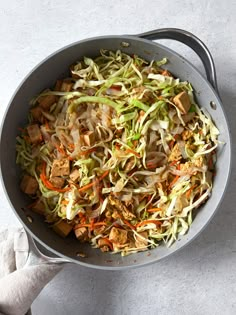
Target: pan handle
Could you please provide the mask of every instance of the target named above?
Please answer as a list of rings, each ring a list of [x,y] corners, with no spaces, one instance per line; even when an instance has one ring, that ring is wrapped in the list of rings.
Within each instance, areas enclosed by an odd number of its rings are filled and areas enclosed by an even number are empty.
[[[23,231],[25,232],[25,236],[24,234],[23,237],[27,237],[28,243],[28,255],[24,268],[26,268],[30,266],[41,264],[63,264],[70,263],[72,262],[64,258],[52,257],[47,256],[40,252],[34,240],[30,234],[28,233],[30,232]]]
[[[194,50],[201,60],[204,66],[207,78],[207,79],[213,87],[219,96],[217,84],[216,72],[214,62],[212,56],[209,51],[205,44],[197,37],[191,33],[187,31],[181,29],[173,28],[163,28],[139,34],[135,35],[141,38],[152,40],[163,39],[169,39],[176,40],[185,44]]]

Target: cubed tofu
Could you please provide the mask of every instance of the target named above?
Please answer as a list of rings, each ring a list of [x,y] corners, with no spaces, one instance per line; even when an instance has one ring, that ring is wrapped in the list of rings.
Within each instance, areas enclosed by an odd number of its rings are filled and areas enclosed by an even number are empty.
[[[27,131],[31,142],[34,144],[40,143],[42,140],[42,135],[39,127],[38,124],[32,124],[34,125],[30,125],[27,127]]]
[[[66,159],[55,159],[53,162],[52,168],[51,171],[51,177],[64,176],[69,175],[70,173],[70,164],[69,160],[65,158]]]
[[[61,91],[62,82],[64,81],[61,80],[57,80],[54,88],[55,91]]]
[[[141,232],[138,234],[142,237],[137,236],[135,242],[135,246],[138,248],[143,248],[145,249],[148,245],[148,240],[147,242],[148,236],[148,235],[147,231],[143,231],[145,232]],[[146,239],[143,239],[144,238]]]
[[[101,250],[103,252],[108,252],[110,250],[108,245],[106,241],[107,240],[105,240],[101,238],[98,240],[98,246]]]
[[[79,227],[81,228],[76,228],[74,232],[75,232],[75,235],[78,240],[82,241],[86,241],[88,238],[88,232],[86,227]]]
[[[95,235],[97,235],[101,234],[105,231],[107,227],[105,226],[98,226],[100,227],[95,227],[93,231]]]
[[[196,115],[196,113],[194,112],[190,112],[185,115],[182,115],[182,119],[184,122],[186,124],[193,119]]]
[[[67,92],[71,91],[74,84],[73,82],[69,81],[63,81],[61,87],[61,91],[63,92]]]
[[[178,107],[182,114],[187,114],[189,110],[191,105],[189,97],[186,91],[183,91],[174,97],[173,101],[177,107]]]
[[[193,162],[196,167],[201,168],[203,165],[203,158],[204,157],[200,156],[193,161]]]
[[[27,194],[32,195],[36,193],[38,189],[38,184],[37,180],[33,177],[29,175],[24,175],[24,176],[21,182],[20,187],[23,192]]]
[[[39,106],[45,110],[51,109],[50,108],[55,102],[57,102],[57,96],[53,95],[44,95],[46,96],[41,96],[38,100]]]
[[[191,162],[184,162],[186,163],[181,163],[179,166],[181,171],[184,172],[190,172],[193,166],[193,163]]]
[[[70,175],[69,174],[70,179],[74,182],[77,182],[80,177],[80,173],[78,169],[74,169],[74,171],[73,169]]]
[[[112,217],[115,218],[117,218],[114,216],[121,217],[118,215],[116,215],[116,212],[118,211],[121,212],[123,217],[127,220],[131,220],[135,218],[136,216],[131,212],[128,209],[119,199],[114,197],[110,195],[108,199],[109,199],[109,202],[113,207],[114,208],[118,210],[116,211],[113,212]]]
[[[201,168],[203,165],[203,156],[202,158],[201,156],[196,159],[192,161],[186,162],[182,164],[180,164],[180,170],[184,172],[188,172],[192,169],[196,167],[199,168]]]
[[[35,204],[33,205],[32,210],[36,213],[41,214],[39,215],[44,215],[45,213],[45,206],[42,200],[38,199],[40,200],[37,200]]]
[[[126,243],[127,241],[127,231],[119,228],[113,227],[112,228],[109,235],[109,240],[115,243],[122,245]]]
[[[65,183],[65,179],[64,179],[61,177],[52,177],[51,176],[50,181],[54,187],[59,188],[59,189],[63,187]]]
[[[64,237],[68,236],[68,235],[71,231],[73,227],[65,221],[60,221],[59,223],[53,226],[53,230],[62,237],[64,238]]]
[[[175,144],[175,145],[172,150],[169,156],[168,161],[170,162],[180,160],[182,157],[178,144]]]
[[[83,136],[83,138],[85,145],[89,146],[89,147],[93,145],[95,141],[95,133],[92,131],[87,131]]]
[[[41,108],[38,106],[35,107],[30,110],[32,116],[34,120],[35,121],[42,122],[44,118],[42,114],[42,108]]]

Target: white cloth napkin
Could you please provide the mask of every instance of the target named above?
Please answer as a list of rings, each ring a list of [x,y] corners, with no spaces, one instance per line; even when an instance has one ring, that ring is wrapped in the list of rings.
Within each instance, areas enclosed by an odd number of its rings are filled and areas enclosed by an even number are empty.
[[[30,314],[30,307],[34,300],[45,286],[63,267],[63,265],[53,264],[47,264],[40,262],[36,265],[30,266],[27,261],[29,250],[28,238],[23,228],[17,228],[13,229],[7,229],[0,231],[0,315],[21,315]]]

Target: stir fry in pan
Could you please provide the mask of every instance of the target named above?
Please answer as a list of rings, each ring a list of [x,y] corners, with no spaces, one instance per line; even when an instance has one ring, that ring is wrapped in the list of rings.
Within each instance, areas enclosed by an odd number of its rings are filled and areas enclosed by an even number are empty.
[[[219,132],[205,108],[200,108],[195,101],[191,84],[174,77],[166,68],[167,59],[149,62],[135,55],[130,56],[120,51],[101,50],[101,55],[94,59],[86,57],[70,67],[70,76],[62,80],[58,80],[53,88],[45,90],[33,99],[29,111],[28,124],[21,129],[17,141],[17,162],[22,170],[21,190],[32,198],[31,209],[43,216],[46,222],[59,234],[64,237],[71,233],[81,242],[89,242],[93,247],[123,255],[154,248],[164,242],[168,247],[181,235],[185,234],[191,225],[194,212],[211,195],[216,157],[217,139]]]

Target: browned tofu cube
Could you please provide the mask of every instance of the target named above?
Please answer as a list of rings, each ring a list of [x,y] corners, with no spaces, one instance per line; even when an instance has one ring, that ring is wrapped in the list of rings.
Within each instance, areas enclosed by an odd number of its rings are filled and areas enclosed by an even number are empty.
[[[94,144],[95,140],[95,133],[92,131],[87,131],[83,136],[83,138],[85,145],[90,146],[92,146]]]
[[[182,158],[181,152],[179,148],[178,144],[175,144],[175,145],[172,150],[169,156],[168,160],[169,162],[176,161]]]
[[[27,194],[32,195],[36,193],[38,189],[38,184],[37,180],[33,177],[29,175],[24,175],[24,176],[21,182],[20,187],[23,192]]]
[[[160,73],[164,76],[171,77],[173,77],[173,76],[169,71],[165,69],[165,71],[164,69],[162,73]]]
[[[61,91],[62,82],[64,81],[61,80],[57,80],[54,88],[55,91]]]
[[[63,92],[67,92],[71,91],[74,84],[73,82],[67,81],[63,81],[61,87],[61,91]]]
[[[57,102],[57,96],[53,95],[44,95],[46,96],[41,96],[38,100],[40,107],[41,107],[45,110],[51,109],[50,108],[55,102]]]
[[[72,170],[71,174],[69,176],[72,181],[77,182],[80,176],[80,173],[78,169],[73,169],[75,170]]]
[[[42,121],[42,117],[43,119],[42,113],[42,109],[38,106],[35,107],[30,110],[32,116],[35,121],[43,122]]]
[[[135,246],[138,248],[144,248],[148,246],[148,241],[143,239],[143,238],[147,239],[148,238],[148,234],[147,231],[143,231],[145,232],[141,232],[138,234],[142,237],[137,236],[136,240],[135,241]]]
[[[76,238],[81,241],[86,241],[88,238],[88,232],[86,227],[82,227],[75,229],[75,232],[74,230]]]
[[[187,114],[189,110],[191,105],[189,97],[186,91],[184,91],[175,96],[173,100],[176,106],[178,107],[182,114]]]
[[[127,242],[127,231],[119,228],[113,227],[112,228],[109,235],[109,240],[117,244],[123,245],[124,244]]]
[[[33,211],[41,215],[44,215],[45,213],[45,206],[42,200],[39,199],[39,201],[38,199],[32,208]]]
[[[30,141],[34,144],[40,143],[42,140],[42,135],[39,127],[38,124],[32,124],[34,125],[30,125],[27,127],[27,131],[30,138]]]
[[[70,164],[69,160],[65,158],[66,159],[55,159],[53,162],[52,168],[51,171],[51,177],[64,176],[69,175],[70,173]]]
[[[51,176],[50,181],[54,187],[59,188],[59,189],[63,187],[65,183],[65,179],[64,179],[60,177],[52,177]]]
[[[66,237],[71,231],[73,227],[65,221],[60,221],[59,223],[53,226],[53,230],[62,237]]]
[[[103,252],[108,252],[109,251],[109,247],[107,243],[104,239],[100,238],[98,241],[98,246],[101,250]]]

